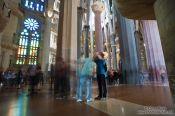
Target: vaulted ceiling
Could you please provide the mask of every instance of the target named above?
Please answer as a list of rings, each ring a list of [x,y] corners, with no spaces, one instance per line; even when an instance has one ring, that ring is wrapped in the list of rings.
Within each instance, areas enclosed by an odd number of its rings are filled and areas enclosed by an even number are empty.
[[[132,19],[140,19],[145,20],[147,19],[152,20],[150,19],[155,19],[155,17],[153,5],[156,0],[116,0],[117,4],[117,6],[121,14],[126,17]]]

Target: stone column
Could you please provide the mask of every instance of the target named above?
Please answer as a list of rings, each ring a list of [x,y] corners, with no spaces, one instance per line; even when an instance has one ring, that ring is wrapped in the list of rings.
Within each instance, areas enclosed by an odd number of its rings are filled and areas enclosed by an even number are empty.
[[[137,84],[139,83],[138,72],[138,60],[137,55],[136,44],[134,35],[135,29],[134,21],[129,19],[127,19],[123,17],[119,14],[117,14],[118,21],[119,27],[119,34],[120,48],[121,60],[122,68],[123,82],[129,84]]]
[[[57,66],[58,61],[59,62],[61,56],[62,58],[62,48],[63,34],[63,29],[64,15],[64,1],[66,0],[60,0],[60,5],[59,12],[60,10],[59,14],[59,18],[58,29],[57,44],[56,59],[56,64],[55,69],[56,71],[58,67]]]
[[[103,50],[103,41],[102,34],[101,19],[101,14],[104,9],[104,4],[100,1],[95,1],[93,5],[92,4],[92,9],[95,14],[95,43],[96,47],[95,52],[102,52]]]
[[[42,57],[42,72],[43,70],[46,74],[47,72],[44,71],[48,71],[49,58],[49,54],[50,42],[51,26],[51,19],[48,17],[47,16],[45,20],[45,24],[44,37],[43,42]]]
[[[93,30],[91,28],[90,33],[90,43],[91,53],[93,56],[94,50],[94,41],[93,34]]]
[[[71,21],[71,46],[70,44],[71,48],[71,61],[74,61],[74,63],[77,59],[77,49],[78,43],[77,45],[78,38],[77,34],[78,32],[77,28],[78,24],[77,19],[79,18],[78,15],[77,11],[78,13],[77,8],[78,4],[78,0],[72,0],[72,3],[71,8],[72,6],[71,14],[71,18],[72,16]]]
[[[56,62],[56,66],[55,67],[56,73],[58,73],[57,71],[59,68],[60,57],[67,63],[69,67],[68,66],[67,72],[68,76],[66,77],[65,78],[66,87],[65,87],[67,92],[69,93],[70,91],[70,74],[69,76],[70,72],[70,61],[73,54],[71,54],[75,52],[73,51],[77,49],[76,48],[74,49],[72,45],[73,40],[75,40],[76,36],[74,38],[73,33],[73,28],[74,24],[76,24],[73,16],[73,12],[77,7],[74,6],[77,1],[75,3],[74,0],[60,0],[60,6],[58,30],[57,48]],[[76,53],[74,56],[76,57]],[[75,41],[74,41],[75,43],[77,42]],[[56,74],[55,77],[57,76]],[[75,29],[76,31],[76,28]]]
[[[116,48],[115,37],[116,39],[115,29],[113,27],[114,25],[112,24],[114,24],[111,19],[113,18],[111,16],[113,15],[109,12],[111,12],[109,6],[110,6],[107,2],[106,0],[105,2],[105,6],[107,10],[106,11],[108,21],[109,27],[110,38],[110,42],[112,50],[112,59],[113,69],[116,70],[117,68],[117,61],[116,52]],[[114,21],[114,16],[113,19]]]
[[[88,38],[90,26],[89,25],[85,25],[84,28],[84,49],[85,57],[88,57],[89,55],[89,45]]]
[[[90,4],[91,0],[87,0],[86,3],[87,12],[86,15],[87,13],[86,18],[86,25],[84,25],[84,30],[85,32],[84,37],[85,39],[84,44],[84,48],[85,52],[84,50],[85,54],[85,57],[88,57],[89,55],[89,45],[88,38],[90,26],[89,26],[90,12]]]
[[[152,74],[152,75],[151,79],[152,78],[154,82],[160,82],[160,83],[162,82],[160,76],[160,69],[163,68],[164,68],[166,72],[166,69],[165,64],[164,57],[162,49],[162,45],[161,44],[159,32],[157,24],[157,22],[153,20],[143,20],[141,21],[142,27],[142,29],[144,40],[146,47],[147,60],[149,61],[148,63],[148,67]]]
[[[72,22],[71,22],[73,18],[72,15],[72,1],[74,0],[64,0],[65,4],[64,2],[64,17],[63,26],[64,24],[63,28],[63,32],[62,43],[62,56],[65,61],[69,63],[70,62],[71,52],[71,41],[72,37],[71,36],[72,26]]]
[[[83,9],[81,6],[77,8],[77,60],[80,59],[81,55],[81,51],[82,53],[81,48],[81,40],[82,26],[82,20],[84,11],[84,7]]]
[[[104,28],[104,36],[106,41],[106,45],[108,54],[108,66],[110,70],[112,68],[111,64],[112,66],[111,62],[111,58],[112,60],[111,55],[111,48],[110,39],[109,32],[108,25],[105,25]]]
[[[156,2],[154,4],[154,9],[159,29],[161,40],[162,45],[165,58],[166,68],[167,66],[167,71],[169,79],[171,89],[174,90],[171,92],[175,92],[173,85],[175,81],[175,46],[174,42],[175,34],[175,22],[174,24],[175,18],[175,6],[174,8],[175,1],[173,0],[156,0]]]
[[[112,61],[113,67],[114,68],[112,69],[117,70],[117,62],[116,49],[116,45],[115,41],[116,35],[115,33],[111,33],[111,43],[112,53],[112,57],[113,63]]]

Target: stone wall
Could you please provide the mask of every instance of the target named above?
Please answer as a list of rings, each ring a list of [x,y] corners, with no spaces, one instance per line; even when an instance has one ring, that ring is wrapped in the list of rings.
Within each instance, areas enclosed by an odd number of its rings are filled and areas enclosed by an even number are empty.
[[[175,87],[175,41],[175,9],[174,4],[175,6],[175,0],[157,0],[154,5],[154,7],[156,18],[157,20],[160,33],[161,41],[164,53],[165,59],[166,64],[169,78],[171,88],[175,88],[174,85]]]
[[[10,60],[10,56],[14,56],[15,54],[13,46],[13,39],[14,33],[16,33],[18,21],[18,17],[17,17],[13,15],[11,15],[9,21],[7,25],[1,34],[2,34],[1,39],[1,44],[5,44],[4,48],[2,45],[1,48],[1,59],[0,61],[2,65],[3,68],[6,69],[9,67]]]

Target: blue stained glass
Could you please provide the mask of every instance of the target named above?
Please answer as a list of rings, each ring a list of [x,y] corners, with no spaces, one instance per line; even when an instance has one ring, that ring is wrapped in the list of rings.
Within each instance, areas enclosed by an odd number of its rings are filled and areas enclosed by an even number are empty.
[[[30,8],[33,8],[33,2],[30,2]]]
[[[33,39],[33,47],[35,47],[35,41]]]
[[[23,44],[22,43],[22,39],[20,37],[19,45]]]
[[[24,37],[23,42],[23,46],[25,49],[26,43],[26,39]]]
[[[33,46],[34,47],[35,47],[35,43],[36,41],[34,39]]]
[[[42,13],[44,9],[43,5],[41,5],[40,10]]]
[[[24,55],[26,55],[26,49],[24,49]]]
[[[25,5],[27,7],[29,7],[29,2],[30,1],[26,0]]]
[[[26,32],[25,35],[29,35],[30,34]]]
[[[37,48],[39,45],[37,40],[36,45]]]
[[[36,44],[37,41],[34,42],[34,47],[36,48],[37,47]]]
[[[26,48],[28,44],[27,38],[25,42]]]
[[[23,39],[23,44],[21,45],[25,45],[25,39]]]
[[[33,46],[33,41],[32,39],[30,47],[31,46]]]
[[[39,10],[39,4],[37,4],[36,9],[38,12]]]
[[[39,37],[38,33],[36,36],[37,37]]]
[[[24,24],[26,28],[32,31],[33,30],[35,30],[39,28],[39,24],[35,19],[29,18],[25,20]]]
[[[45,8],[45,0],[22,0],[22,3],[24,6],[25,7],[28,9],[39,12],[44,12]]]
[[[34,41],[34,45],[36,48],[36,41]]]

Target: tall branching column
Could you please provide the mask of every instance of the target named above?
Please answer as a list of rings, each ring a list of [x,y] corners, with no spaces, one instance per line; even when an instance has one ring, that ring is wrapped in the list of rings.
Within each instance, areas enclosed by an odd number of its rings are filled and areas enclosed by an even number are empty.
[[[96,47],[95,51],[98,52],[102,52],[103,50],[103,38],[102,33],[101,18],[101,14],[104,9],[105,8],[103,3],[101,1],[97,1],[93,3],[95,4],[92,5],[92,9],[95,15],[95,43]]]
[[[145,43],[147,58],[149,62],[148,61],[148,66],[152,74],[152,77],[151,78],[156,82],[161,82],[160,74],[160,70],[163,70],[160,68],[163,68],[166,73],[166,68],[164,58],[162,47],[160,39],[159,31],[158,29],[157,22],[153,20],[142,20],[141,23],[142,27],[142,31]]]
[[[85,41],[84,45],[85,49],[84,48],[85,51],[85,57],[88,57],[89,55],[89,39],[88,41],[89,36],[88,38],[90,26],[89,25],[90,11],[90,4],[91,0],[86,0],[86,5],[87,3],[86,7],[87,11],[86,12],[87,16],[86,14],[86,25],[84,27],[85,35],[84,33],[85,37],[84,36]]]
[[[112,14],[110,10],[110,5],[106,2],[108,1],[105,1],[105,5],[107,14],[107,16],[109,23],[108,22],[109,26],[110,38],[110,42],[112,50],[112,59],[113,69],[116,70],[117,68],[117,64],[116,49],[116,45],[115,40],[116,36],[115,31],[113,27],[114,26],[112,22]]]

